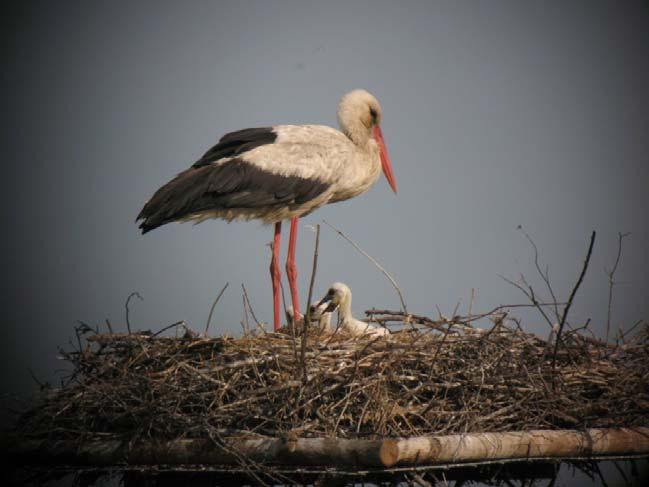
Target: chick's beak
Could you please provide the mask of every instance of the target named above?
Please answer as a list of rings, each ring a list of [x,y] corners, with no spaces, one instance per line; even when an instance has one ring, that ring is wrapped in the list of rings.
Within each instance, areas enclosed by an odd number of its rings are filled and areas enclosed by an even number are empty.
[[[311,310],[312,314],[316,313],[320,315],[326,313],[335,311],[337,309],[338,305],[334,303],[333,298],[334,297],[332,293],[328,293],[325,297],[320,300],[319,302],[312,306]]]

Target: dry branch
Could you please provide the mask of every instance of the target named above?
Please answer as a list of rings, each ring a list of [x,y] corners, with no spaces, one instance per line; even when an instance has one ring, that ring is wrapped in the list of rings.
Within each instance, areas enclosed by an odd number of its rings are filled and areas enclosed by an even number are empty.
[[[347,241],[359,252],[363,255],[375,265],[386,277],[390,282],[396,291],[399,297],[402,307],[403,312],[407,314],[408,312],[401,290],[393,277],[370,255],[358,246],[351,238],[346,235],[340,230],[325,220],[322,221],[331,228],[342,237]]]
[[[630,233],[623,233],[619,232],[618,235],[618,245],[616,258],[613,266],[611,270],[607,272],[609,289],[608,295],[607,318],[606,333],[605,337],[606,341],[608,341],[610,329],[610,325],[612,309],[613,295],[613,288],[616,283],[614,279],[615,274],[617,270],[621,258],[622,252],[622,244],[624,238],[630,235]]]
[[[586,272],[591,257],[596,235],[594,230],[591,235],[590,241],[587,253],[581,272],[577,281],[570,294],[568,301],[564,308],[559,325],[555,342],[552,365],[553,371],[556,364],[556,358],[558,349],[566,319],[576,293],[582,282]]]
[[[307,380],[307,370],[305,357],[307,340],[308,338],[308,331],[311,324],[311,303],[317,268],[319,244],[320,232],[320,227],[319,223],[316,227],[316,237],[314,246],[313,263],[307,300],[306,307],[306,313],[304,317],[302,334],[301,339],[301,360],[303,380],[305,383]]]
[[[214,310],[217,304],[225,291],[229,285],[229,282],[227,282],[218,294],[213,303],[210,309],[210,311],[207,319],[205,328],[204,335],[207,336],[208,331],[211,321]]]
[[[127,298],[125,304],[125,316],[127,328],[127,330],[129,334],[131,333],[130,316],[130,310],[129,306],[130,302],[133,297],[137,297],[140,301],[143,301],[143,299],[139,292],[135,291],[137,292],[132,292]]]

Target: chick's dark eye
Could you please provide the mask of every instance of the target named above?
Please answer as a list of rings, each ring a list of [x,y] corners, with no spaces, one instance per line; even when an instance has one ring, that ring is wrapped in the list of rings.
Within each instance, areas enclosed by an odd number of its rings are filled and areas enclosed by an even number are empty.
[[[374,123],[375,122],[377,121],[377,112],[374,108],[370,108],[370,114]]]

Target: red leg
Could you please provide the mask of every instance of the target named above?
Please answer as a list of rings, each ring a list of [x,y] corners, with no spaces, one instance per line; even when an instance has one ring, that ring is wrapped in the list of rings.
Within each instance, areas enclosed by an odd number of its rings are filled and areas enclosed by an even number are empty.
[[[276,331],[281,327],[280,316],[280,283],[281,275],[279,265],[280,242],[281,238],[281,221],[275,224],[274,237],[272,251],[273,252],[270,266],[270,270],[272,282],[273,294],[274,324],[274,330]]]
[[[291,220],[291,224],[287,259],[286,264],[286,271],[289,283],[295,319],[296,321],[300,315],[299,310],[299,304],[297,280],[297,268],[295,262],[295,249],[296,245],[298,224],[299,218],[294,216]]]

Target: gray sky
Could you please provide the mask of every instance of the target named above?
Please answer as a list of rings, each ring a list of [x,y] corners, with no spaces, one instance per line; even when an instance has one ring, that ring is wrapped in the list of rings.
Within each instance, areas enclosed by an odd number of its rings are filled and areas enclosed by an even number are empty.
[[[620,264],[613,313],[615,327],[649,317],[649,89],[649,9],[646,2],[462,2],[257,2],[45,2],[17,7],[6,15],[2,81],[6,95],[2,144],[4,167],[2,262],[4,270],[2,300],[4,329],[2,391],[25,394],[33,388],[27,367],[43,380],[54,379],[57,346],[67,344],[75,319],[97,325],[108,318],[117,329],[124,329],[124,302],[129,293],[139,290],[145,301],[132,303],[131,321],[136,328],[155,330],[182,318],[197,330],[203,329],[212,300],[226,281],[231,285],[215,311],[211,333],[239,333],[242,314],[240,284],[246,283],[256,313],[267,322],[273,318],[268,267],[272,229],[256,223],[171,224],[141,237],[133,220],[144,202],[161,185],[192,163],[226,131],[276,123],[319,123],[336,126],[335,109],[340,96],[353,88],[364,87],[377,96],[384,109],[383,127],[400,191],[395,197],[383,179],[366,195],[322,209],[302,221],[297,250],[302,299],[306,298],[314,235],[307,227],[327,219],[355,240],[397,278],[412,312],[435,315],[436,304],[449,315],[459,300],[464,311],[472,288],[476,290],[475,311],[526,299],[497,276],[524,273],[540,292],[544,289],[533,268],[531,247],[516,227],[521,224],[536,241],[559,296],[565,298],[578,275],[592,229],[599,232],[590,268],[570,315],[573,323],[591,317],[594,330],[604,330],[608,289],[604,270],[615,260],[617,232],[630,232]],[[322,232],[316,295],[321,295],[333,281],[344,281],[353,289],[355,315],[370,307],[399,308],[398,296],[377,269],[326,226]],[[531,331],[548,332],[537,314],[520,312]]]

